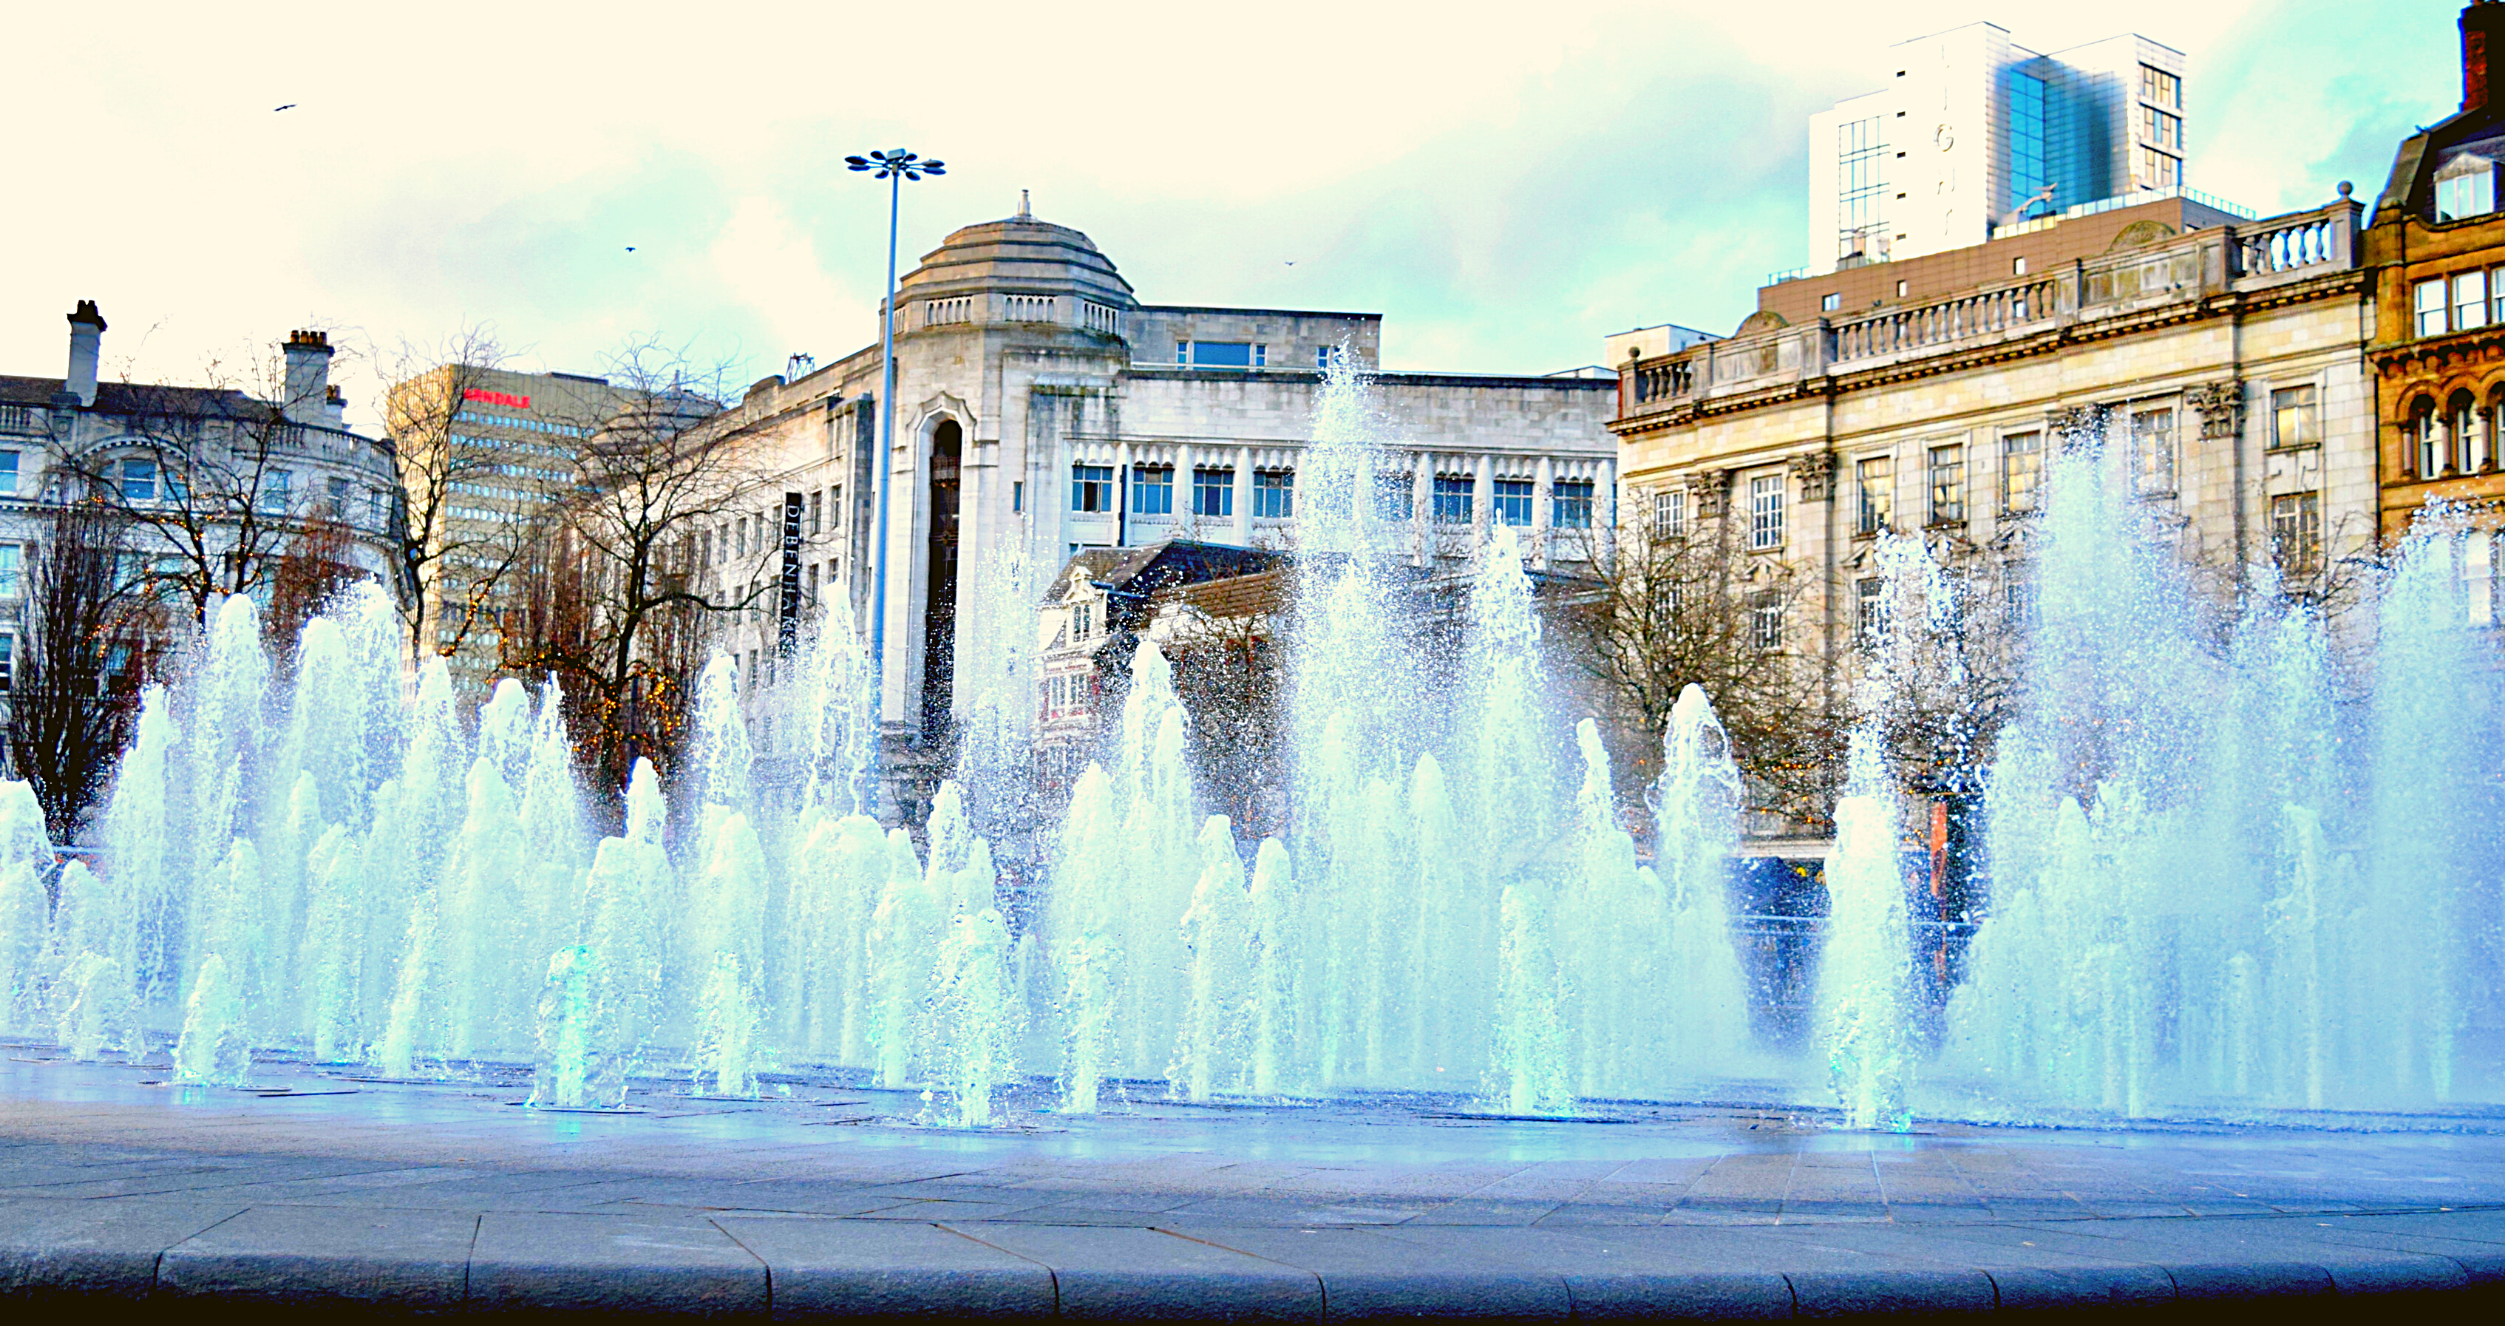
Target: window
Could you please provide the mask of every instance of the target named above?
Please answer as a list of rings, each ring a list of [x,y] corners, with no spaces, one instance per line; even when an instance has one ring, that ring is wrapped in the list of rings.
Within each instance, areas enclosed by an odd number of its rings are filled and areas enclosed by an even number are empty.
[[[2453,309],[2452,325],[2457,330],[2467,330],[2485,325],[2487,321],[2487,273],[2483,271],[2471,271],[2452,277]]]
[[[1284,471],[1256,471],[1254,475],[1254,516],[1258,518],[1277,519],[1293,518],[1293,473]]]
[[[2413,467],[2415,476],[2421,479],[2432,479],[2440,473],[2442,462],[2442,442],[2433,399],[2421,396],[2411,406],[2405,422],[2405,451]]]
[[[1220,342],[1193,341],[1180,343],[1178,350],[1178,362],[1187,362],[1196,368],[1246,369],[1263,366],[1267,347],[1245,342]]]
[[[366,514],[368,526],[379,529],[385,528],[388,496],[384,490],[379,488],[368,488],[366,492]]]
[[[1534,485],[1531,481],[1498,479],[1494,481],[1492,515],[1497,522],[1507,525],[1522,527],[1530,525],[1534,500]]]
[[[2033,627],[2037,619],[2037,590],[2035,584],[2020,567],[2010,567],[2004,588],[2003,609],[2004,625],[2015,628]]]
[[[2005,511],[2016,513],[2030,512],[2038,508],[2042,479],[2042,432],[2030,430],[2006,435],[2001,439],[2002,463],[2002,504]]]
[[[2450,446],[2449,464],[2458,473],[2473,473],[2479,471],[2481,457],[2477,454],[2478,434],[2478,414],[2474,399],[2469,392],[2457,390],[2447,402],[2445,433]]]
[[[1433,480],[1433,520],[1439,524],[1469,524],[1473,522],[1474,476],[1436,475]]]
[[[1024,481],[1012,481],[1012,507],[1013,513],[1022,513],[1024,509],[1023,499]]]
[[[332,476],[327,479],[326,514],[330,519],[343,521],[347,519],[350,504],[351,482],[346,477]]]
[[[1773,651],[1782,649],[1784,641],[1784,614],[1782,600],[1775,590],[1762,590],[1753,595],[1751,606],[1751,633],[1753,645],[1760,650]]]
[[[1750,523],[1749,546],[1752,550],[1780,549],[1784,541],[1784,512],[1785,480],[1780,474],[1754,477],[1750,485]]]
[[[0,497],[16,496],[18,491],[20,453],[13,450],[0,450]]]
[[[2139,163],[2138,182],[2142,188],[2156,190],[2179,187],[2181,183],[2181,164],[2178,158],[2150,147],[2140,147],[2138,151]]]
[[[1176,346],[1176,352],[1175,361],[1177,365],[1189,365],[1191,344],[1187,341],[1177,341]]]
[[[120,493],[123,503],[134,504],[154,502],[157,492],[157,466],[155,460],[131,458],[120,461]]]
[[[2272,421],[2272,446],[2280,448],[2291,448],[2317,445],[2320,440],[2318,428],[2317,387],[2311,384],[2275,389],[2271,393]]]
[[[1965,521],[1965,469],[1963,444],[1931,446],[1928,453],[1928,471],[1930,494],[1930,524],[1956,524]]]
[[[2148,66],[2141,65],[2141,100],[2170,108],[2180,108],[2180,76]]]
[[[0,595],[13,597],[21,592],[20,574],[22,548],[15,544],[0,545]]]
[[[1410,476],[1402,474],[1376,474],[1374,478],[1374,513],[1379,520],[1394,522],[1405,522],[1413,519],[1413,482]]]
[[[1875,117],[1838,123],[1837,143],[1839,219],[1838,258],[1860,257],[1883,258],[1887,247],[1881,242],[1887,229],[1882,207],[1886,186],[1883,167],[1889,149],[1883,135],[1884,121]],[[1829,305],[1822,299],[1822,306],[1830,310],[1840,307],[1840,296],[1839,304]]]
[[[1109,466],[1073,465],[1071,511],[1083,513],[1110,513],[1113,509],[1114,498],[1113,469]]]
[[[2437,172],[2434,191],[2435,219],[2439,222],[2456,221],[2495,212],[2496,165],[2492,160],[2474,153],[2465,153],[2448,162]]]
[[[1595,482],[1587,481],[1560,481],[1552,483],[1552,508],[1551,527],[1559,529],[1586,529],[1592,526]]]
[[[1082,640],[1089,637],[1091,630],[1091,605],[1082,600],[1074,606],[1072,612],[1072,640]]]
[[[813,562],[806,565],[805,569],[803,589],[804,602],[813,606],[817,603],[818,591],[819,567],[817,563]]]
[[[2178,115],[2150,107],[2142,106],[2141,136],[2156,146],[2178,152],[2183,150],[2181,119]]]
[[[1893,469],[1891,457],[1879,456],[1857,460],[1855,467],[1857,495],[1856,532],[1863,535],[1875,535],[1891,528],[1893,521]]]
[[[2007,206],[2022,209],[2026,218],[2044,215],[2050,211],[2049,203],[2037,195],[2047,182],[2046,87],[2041,78],[2012,69],[2008,78],[2009,184]]]
[[[1344,347],[1325,345],[1316,348],[1315,363],[1317,370],[1327,371],[1345,364],[1346,354]]]
[[[1234,471],[1231,467],[1223,468],[1198,467],[1193,472],[1193,515],[1205,517],[1231,517],[1233,513]]]
[[[813,536],[819,534],[823,529],[824,506],[824,490],[811,490],[808,496],[808,531]]]
[[[1840,292],[1829,292],[1821,296],[1820,305],[1821,311],[1828,312],[1839,311],[1841,306],[1840,299]]]
[[[1660,537],[1683,537],[1686,532],[1687,495],[1685,489],[1662,489],[1653,494],[1653,532]]]
[[[1901,279],[1896,282],[1896,296],[1901,299],[1907,297],[1909,292],[1909,281]]]
[[[1164,516],[1173,514],[1174,472],[1173,466],[1133,466],[1132,509],[1135,514]]]
[[[2134,411],[2129,419],[2134,490],[2143,495],[2165,495],[2175,492],[2174,441],[2174,411],[2170,408]]]
[[[2416,336],[2423,337],[2441,335],[2447,331],[2446,283],[2440,279],[2417,282],[2413,288]]]
[[[736,538],[735,547],[735,555],[744,558],[747,553],[747,520],[745,516],[735,519],[734,528]]]
[[[2028,260],[2024,255],[2013,258],[2012,265],[2012,274],[2022,276],[2028,274]]]
[[[1863,648],[1875,648],[1883,642],[1889,625],[1889,606],[1885,593],[1884,578],[1872,576],[1856,580],[1856,638]]]
[[[2270,511],[2272,558],[2281,575],[2288,577],[2311,576],[2319,570],[2320,546],[2320,510],[2318,493],[2307,492],[2272,497]]]

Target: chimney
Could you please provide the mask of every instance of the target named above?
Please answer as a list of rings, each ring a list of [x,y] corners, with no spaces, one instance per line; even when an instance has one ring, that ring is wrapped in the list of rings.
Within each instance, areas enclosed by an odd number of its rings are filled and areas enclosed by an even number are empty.
[[[2485,109],[2489,99],[2489,53],[2500,31],[2505,31],[2505,4],[2495,0],[2474,0],[2462,10],[2459,19],[2461,42],[2463,93],[2461,109],[2466,113]]]
[[[325,332],[299,329],[292,332],[284,346],[285,368],[285,399],[281,402],[283,415],[292,422],[302,424],[320,424],[325,422],[329,364],[332,353]]]
[[[97,396],[101,337],[107,325],[93,300],[80,300],[74,311],[66,316],[70,326],[69,356],[63,394],[76,397],[80,406],[93,407]]]
[[[338,386],[332,384],[326,388],[323,410],[325,423],[334,428],[345,429],[345,403],[343,394]]]

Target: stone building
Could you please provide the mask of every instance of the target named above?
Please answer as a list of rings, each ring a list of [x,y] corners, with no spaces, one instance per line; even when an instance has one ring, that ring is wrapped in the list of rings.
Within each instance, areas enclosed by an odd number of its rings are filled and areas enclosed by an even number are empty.
[[[969,703],[960,650],[996,627],[960,588],[997,551],[1015,548],[1035,570],[1035,593],[1076,552],[1183,540],[1246,548],[1290,545],[1297,523],[1296,474],[1328,368],[1341,361],[1368,376],[1385,441],[1402,459],[1378,502],[1407,529],[1405,552],[1414,563],[1465,558],[1494,519],[1527,526],[1542,560],[1577,558],[1612,521],[1616,458],[1606,430],[1616,384],[1610,377],[1508,377],[1377,371],[1382,319],[1376,314],[1146,304],[1085,234],[1021,213],[954,232],[902,280],[897,298],[895,452],[877,464],[880,351],[875,343],[832,363],[762,380],[710,426],[741,432],[772,478],[754,511],[718,533],[734,552],[702,572],[720,590],[783,575],[799,606],[838,592],[866,619],[878,574],[886,575],[882,721],[898,754],[941,744]],[[759,651],[752,702],[762,726],[785,702],[765,679],[781,623],[759,617],[733,628],[730,648]],[[878,556],[876,484],[893,484],[883,558]]]
[[[2499,210],[2499,165],[2505,161],[2505,113],[2492,104],[2488,53],[2505,24],[2505,4],[2481,0],[2460,13],[2462,98],[2460,111],[2403,141],[2364,239],[2367,259],[2376,269],[2377,299],[2371,351],[2380,428],[2381,530],[2397,536],[2430,499],[2471,504],[2481,525],[2495,525],[2494,505],[2505,493],[2500,444],[2505,441],[2505,211]],[[2498,620],[2491,585],[2505,570],[2490,540],[2469,540],[2463,579],[2473,590],[2467,608],[2474,622]]]
[[[332,349],[320,331],[296,331],[287,339],[267,398],[234,388],[101,381],[99,375],[105,320],[92,301],[82,301],[71,314],[65,377],[0,376],[0,688],[5,690],[25,613],[22,566],[46,534],[48,508],[83,496],[101,501],[129,518],[132,575],[145,579],[136,589],[165,603],[172,621],[216,593],[247,592],[267,607],[283,559],[316,524],[339,538],[323,555],[343,559],[350,574],[388,578],[395,542],[395,474],[390,445],[346,428],[342,394],[328,381]]]
[[[1877,584],[1873,552],[1881,532],[1920,532],[1949,552],[1986,553],[2017,568],[2005,592],[2024,596],[2025,537],[2049,453],[2068,434],[2100,425],[2112,445],[2128,445],[2139,495],[2185,557],[2230,577],[2272,559],[2297,589],[2318,585],[2330,565],[2373,548],[2376,532],[2373,400],[2365,356],[2373,301],[2359,243],[2360,214],[2345,183],[2327,207],[2249,222],[2179,197],[2045,223],[1971,248],[1769,286],[1736,335],[1684,350],[1623,361],[1618,419],[1625,498],[1670,531],[1720,521],[1737,556],[1804,568],[1810,589],[1767,634],[1768,646],[1823,660],[1845,659]],[[1825,282],[1839,296],[1805,312],[1799,297]]]

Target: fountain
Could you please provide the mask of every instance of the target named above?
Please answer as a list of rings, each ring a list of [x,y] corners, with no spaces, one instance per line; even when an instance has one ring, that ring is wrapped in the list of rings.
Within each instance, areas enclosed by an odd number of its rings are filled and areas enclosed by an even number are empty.
[[[358,587],[307,626],[284,676],[267,659],[249,600],[221,604],[177,682],[149,689],[99,823],[100,860],[47,873],[40,807],[21,784],[0,791],[0,1024],[90,1060],[171,1052],[178,1081],[243,1084],[259,1047],[385,1079],[453,1080],[527,1063],[540,1108],[614,1110],[655,1078],[702,1097],[755,1098],[792,1070],[925,1095],[918,1122],[983,1130],[1048,1112],[1076,1119],[1141,1100],[1264,1106],[1391,1093],[1478,1115],[1595,1118],[1609,1101],[1700,1100],[1733,1091],[1836,1110],[1851,1129],[1904,1129],[1917,1114],[1999,1119],[2239,1118],[2276,1110],[2431,1110],[2495,1098],[2496,885],[2477,868],[2494,815],[2490,646],[2460,621],[2464,523],[2432,516],[2370,589],[2371,629],[2346,632],[2257,572],[2232,613],[2207,611],[2095,437],[2072,438],[2027,540],[2035,585],[2019,717],[1988,754],[1988,870],[1962,983],[1933,1011],[1915,978],[1901,782],[1885,751],[1885,681],[1919,675],[1957,607],[1947,571],[1911,539],[1885,550],[1892,608],[1837,808],[1810,1055],[1753,1044],[1727,880],[1747,790],[1704,692],[1679,695],[1650,788],[1619,789],[1599,724],[1560,709],[1521,541],[1497,523],[1468,565],[1456,656],[1428,659],[1403,641],[1396,534],[1365,501],[1386,465],[1357,383],[1331,381],[1297,493],[1308,517],[1290,654],[1291,804],[1280,834],[1248,838],[1201,798],[1172,667],[1152,641],[1135,651],[1117,729],[1047,823],[1018,774],[1034,661],[1016,622],[1035,586],[1022,562],[977,569],[974,597],[992,615],[963,763],[936,796],[923,840],[873,819],[871,666],[839,599],[783,674],[801,688],[806,774],[787,808],[756,795],[739,672],[727,654],[706,664],[678,812],[650,764],[635,767],[611,836],[595,839],[554,684],[503,680],[468,719],[441,659],[403,676],[391,604]],[[1031,914],[1001,890],[1002,876],[1035,881]]]

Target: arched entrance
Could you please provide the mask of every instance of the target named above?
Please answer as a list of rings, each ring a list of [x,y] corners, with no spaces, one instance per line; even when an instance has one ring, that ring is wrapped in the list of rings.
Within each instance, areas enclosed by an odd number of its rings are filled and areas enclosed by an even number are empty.
[[[944,420],[934,430],[930,468],[928,570],[925,625],[921,728],[924,741],[938,741],[947,735],[952,708],[955,623],[957,600],[962,429],[955,420]]]

